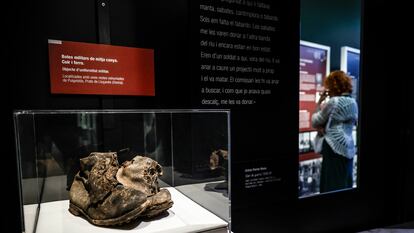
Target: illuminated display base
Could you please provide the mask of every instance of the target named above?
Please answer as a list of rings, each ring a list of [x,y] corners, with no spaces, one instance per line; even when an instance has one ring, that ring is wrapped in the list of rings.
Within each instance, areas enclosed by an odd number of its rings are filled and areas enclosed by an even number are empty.
[[[27,228],[25,232],[47,233],[45,232],[64,233],[75,232],[79,233],[84,232],[114,233],[125,232],[125,230],[130,230],[134,232],[147,233],[174,233],[197,232],[226,233],[228,224],[223,220],[191,200],[182,194],[174,188],[166,188],[170,191],[174,204],[163,217],[142,221],[137,221],[123,226],[111,228],[100,227],[90,224],[86,219],[72,215],[68,210],[69,204],[69,200],[58,201],[43,203],[41,205],[36,231]],[[35,217],[37,205],[24,205],[25,217],[25,221],[33,221]],[[26,224],[26,226],[33,226],[36,224]]]

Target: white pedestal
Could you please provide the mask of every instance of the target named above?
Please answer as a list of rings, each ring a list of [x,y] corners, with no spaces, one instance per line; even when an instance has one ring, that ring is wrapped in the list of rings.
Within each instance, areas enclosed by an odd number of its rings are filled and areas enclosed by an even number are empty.
[[[119,233],[133,232],[146,233],[178,233],[201,232],[227,232],[227,222],[218,217],[191,200],[173,188],[166,188],[170,191],[174,204],[168,211],[168,215],[164,217],[140,222],[140,224],[138,219],[137,224],[129,224],[126,226],[111,228],[103,227],[99,227],[91,224],[84,218],[72,215],[68,210],[69,206],[69,200],[41,203],[39,217],[37,224],[36,233]],[[36,205],[25,205],[24,209],[26,233],[32,233],[34,225],[36,210]]]

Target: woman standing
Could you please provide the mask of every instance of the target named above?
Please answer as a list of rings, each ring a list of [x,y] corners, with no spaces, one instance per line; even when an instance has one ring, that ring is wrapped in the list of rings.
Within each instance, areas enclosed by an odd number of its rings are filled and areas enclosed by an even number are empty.
[[[351,79],[342,71],[333,71],[327,77],[324,82],[324,86],[325,90],[322,94],[318,102],[316,111],[312,116],[312,126],[325,135],[321,153],[323,158],[321,171],[320,188],[320,192],[334,191],[339,189],[352,188],[353,158],[355,154],[355,150],[354,141],[352,135],[353,127],[357,124],[358,114],[358,107],[356,101],[351,97],[352,89],[352,84]],[[324,101],[327,102],[321,107]],[[329,100],[325,101],[328,96]]]

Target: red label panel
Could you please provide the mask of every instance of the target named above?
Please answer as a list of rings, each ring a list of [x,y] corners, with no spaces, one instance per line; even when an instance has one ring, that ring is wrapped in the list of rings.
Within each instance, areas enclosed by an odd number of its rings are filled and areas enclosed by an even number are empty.
[[[117,46],[64,41],[56,40],[49,40],[49,57],[51,88],[51,93],[56,94],[80,94],[113,95],[150,96],[155,96],[154,59],[154,51],[151,49],[133,48]]]
[[[327,58],[328,60],[327,50],[320,49],[302,45],[300,47],[300,79],[299,102],[299,128],[300,132],[308,131],[313,129],[311,126],[311,114],[315,111],[317,102],[319,97],[319,92],[323,90],[323,82],[325,78],[326,74],[327,66]]]

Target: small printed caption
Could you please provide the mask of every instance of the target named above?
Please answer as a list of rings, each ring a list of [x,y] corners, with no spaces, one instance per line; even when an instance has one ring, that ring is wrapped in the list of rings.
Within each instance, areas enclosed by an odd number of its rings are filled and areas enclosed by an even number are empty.
[[[271,171],[266,167],[257,167],[253,168],[248,168],[244,170],[245,178],[245,182],[244,182],[246,190],[247,189],[249,189],[263,187],[267,184],[277,182],[281,180],[281,178],[275,177],[272,171]]]

